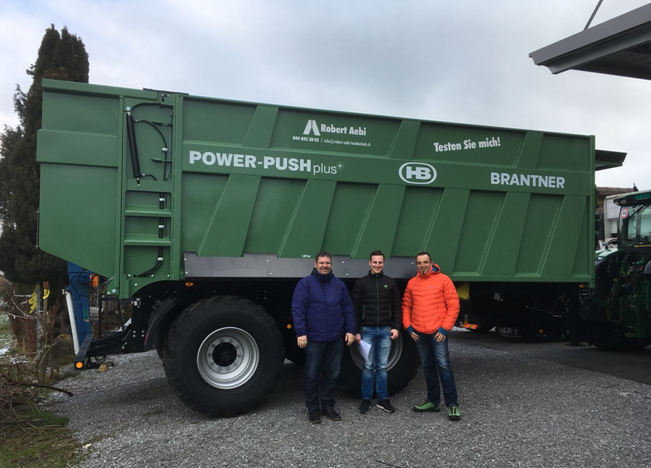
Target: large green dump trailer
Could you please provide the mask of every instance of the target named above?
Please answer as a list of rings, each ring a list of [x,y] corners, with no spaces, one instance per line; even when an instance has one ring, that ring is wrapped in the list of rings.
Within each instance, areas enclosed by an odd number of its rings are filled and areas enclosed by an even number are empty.
[[[128,89],[43,80],[43,124],[38,136],[38,159],[41,164],[40,248],[102,275],[108,283],[108,294],[133,304],[133,317],[126,331],[82,346],[83,357],[156,348],[163,358],[168,380],[180,398],[191,407],[206,414],[225,415],[246,411],[274,388],[284,355],[297,362],[301,359],[291,328],[290,300],[297,281],[311,272],[316,251],[326,250],[333,254],[333,272],[350,284],[367,273],[369,252],[380,248],[387,257],[386,273],[404,283],[415,274],[414,255],[426,250],[464,292],[463,320],[485,325],[505,325],[530,313],[552,310],[559,299],[575,293],[578,285],[593,282],[594,204],[594,137],[424,121],[220,100],[170,92]],[[393,345],[389,366],[390,391],[404,387],[415,374],[418,361],[412,341],[400,339]],[[354,388],[359,382],[359,358],[354,346],[342,371],[342,385]]]

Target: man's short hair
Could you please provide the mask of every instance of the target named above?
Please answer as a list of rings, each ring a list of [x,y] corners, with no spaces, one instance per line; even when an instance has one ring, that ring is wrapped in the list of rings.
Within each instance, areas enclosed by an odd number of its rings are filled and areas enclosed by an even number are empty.
[[[315,262],[318,262],[318,259],[322,257],[326,257],[330,259],[332,262],[332,257],[330,253],[326,251],[321,251],[319,252],[318,252],[315,258]]]
[[[427,252],[423,251],[419,253],[416,256],[416,257],[424,255],[427,255],[429,259],[430,263],[431,261],[431,255]]]
[[[376,250],[370,253],[369,260],[372,260],[372,257],[375,256],[382,256],[384,261],[385,256],[381,250]]]

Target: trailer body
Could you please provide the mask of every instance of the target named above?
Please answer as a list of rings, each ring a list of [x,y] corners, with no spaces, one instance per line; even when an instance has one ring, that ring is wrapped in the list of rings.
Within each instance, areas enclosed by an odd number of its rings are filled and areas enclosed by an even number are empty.
[[[293,344],[289,306],[296,281],[310,273],[316,252],[324,249],[333,255],[333,272],[350,284],[368,271],[368,253],[379,248],[386,254],[386,272],[403,284],[415,274],[414,255],[422,250],[430,252],[435,263],[458,284],[466,303],[460,321],[504,325],[552,305],[582,284],[593,285],[594,193],[595,139],[589,136],[428,121],[222,100],[164,91],[140,90],[44,80],[43,125],[39,132],[37,157],[41,167],[41,200],[38,243],[41,249],[107,277],[107,294],[135,305],[129,331],[101,350],[126,352],[146,350],[157,340],[160,352],[183,360],[204,350],[183,351],[180,339],[212,340],[220,335],[195,336],[183,330],[184,310],[200,307],[221,317],[202,326],[222,326],[252,353],[260,343],[246,325],[230,323],[228,317],[259,314],[274,318],[288,356],[300,361]],[[262,362],[253,362],[230,388],[209,363],[194,372],[221,395],[254,382]],[[167,363],[168,379],[184,402],[207,414],[229,413],[193,403],[205,397],[183,398],[183,381]],[[413,345],[402,339],[392,361],[398,375],[403,352],[413,352]],[[395,378],[394,388],[404,386],[416,368]],[[275,367],[283,351],[273,351]],[[546,305],[535,308],[541,294]],[[251,406],[239,405],[234,413]],[[360,364],[353,350],[352,362]]]

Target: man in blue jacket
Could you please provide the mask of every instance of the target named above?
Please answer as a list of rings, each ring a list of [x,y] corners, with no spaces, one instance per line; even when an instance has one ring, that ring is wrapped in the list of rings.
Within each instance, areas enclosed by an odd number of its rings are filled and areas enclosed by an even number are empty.
[[[312,274],[300,280],[295,289],[292,304],[292,312],[298,347],[305,349],[306,360],[305,365],[305,383],[306,403],[309,414],[309,421],[313,423],[321,423],[320,414],[334,421],[340,421],[342,417],[334,410],[335,400],[334,396],[342,358],[344,340],[349,347],[354,342],[355,320],[354,309],[347,289],[344,283],[332,273],[332,262],[329,252],[322,251],[317,254]],[[319,373],[323,365],[325,377],[319,400]]]

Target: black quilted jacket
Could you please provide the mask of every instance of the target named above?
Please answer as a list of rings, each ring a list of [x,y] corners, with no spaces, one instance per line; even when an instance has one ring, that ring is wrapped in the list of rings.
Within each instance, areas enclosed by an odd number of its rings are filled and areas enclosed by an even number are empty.
[[[359,333],[362,326],[388,326],[400,330],[402,326],[401,317],[401,299],[399,290],[395,280],[381,273],[376,275],[370,271],[368,275],[359,279],[355,284],[351,295],[355,311],[356,325],[355,333]]]

